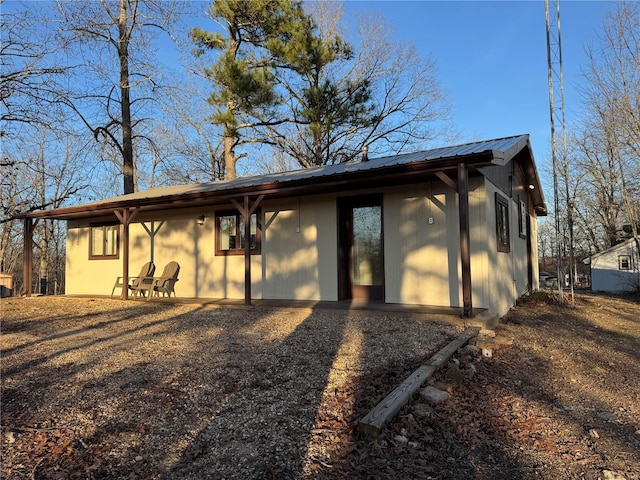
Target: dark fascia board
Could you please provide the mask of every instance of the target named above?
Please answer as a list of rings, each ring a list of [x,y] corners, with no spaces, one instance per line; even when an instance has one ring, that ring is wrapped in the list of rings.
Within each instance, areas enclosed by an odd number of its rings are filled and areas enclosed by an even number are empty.
[[[24,213],[16,218],[73,220],[103,215],[111,215],[115,210],[127,208],[139,208],[145,212],[165,210],[173,208],[185,208],[201,206],[229,204],[231,199],[247,195],[252,196],[266,194],[268,199],[359,190],[368,188],[421,182],[421,174],[426,178],[438,171],[455,171],[459,162],[474,167],[487,166],[495,163],[494,152],[489,151],[463,156],[377,168],[373,170],[349,172],[318,177],[305,178],[282,182],[267,182],[257,185],[232,189],[202,191],[191,193],[178,194],[129,200],[117,200],[60,208],[52,210],[39,210]]]
[[[537,216],[546,216],[548,212],[540,180],[534,159],[532,150],[528,137],[526,140],[526,149],[521,150],[521,154],[526,153],[521,162],[525,174],[527,179],[528,186],[530,185],[534,187],[530,192],[534,205]]]
[[[517,143],[513,144],[510,148],[504,151],[492,150],[493,158],[493,162],[494,164],[503,166],[525,149],[528,149],[529,154],[532,159],[532,150],[530,144],[528,135],[523,135],[521,139]]]

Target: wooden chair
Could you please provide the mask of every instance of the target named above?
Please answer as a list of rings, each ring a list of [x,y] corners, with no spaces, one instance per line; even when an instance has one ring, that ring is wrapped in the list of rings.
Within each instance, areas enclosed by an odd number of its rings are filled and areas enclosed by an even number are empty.
[[[139,292],[143,292],[140,288],[145,282],[152,283],[148,278],[152,278],[155,271],[155,265],[151,262],[147,262],[149,263],[144,264],[138,276],[134,277],[129,277],[129,283],[128,288],[131,289],[135,296]],[[111,297],[112,298],[116,288],[124,288],[123,277],[117,277],[116,281],[112,290]]]
[[[180,269],[178,262],[172,261],[166,265],[161,276],[154,279],[153,288],[153,292],[157,297],[162,291],[163,297],[167,294],[170,298],[172,292],[175,298],[176,296],[174,288],[175,284],[178,280],[178,276]]]

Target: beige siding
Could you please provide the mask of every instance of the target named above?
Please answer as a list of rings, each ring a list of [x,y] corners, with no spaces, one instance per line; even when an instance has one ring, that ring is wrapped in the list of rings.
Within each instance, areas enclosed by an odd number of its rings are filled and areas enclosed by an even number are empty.
[[[154,249],[154,259],[158,276],[169,261],[177,261],[181,266],[180,279],[176,287],[176,295],[186,297],[223,298],[244,298],[244,255],[215,256],[215,211],[211,209],[206,211],[182,212],[183,218],[166,215],[164,224],[155,236]],[[151,251],[149,235],[139,223],[131,227],[132,264],[134,260],[133,251],[138,251],[137,264],[148,260]],[[252,255],[252,296],[259,299],[261,295],[260,275],[261,260],[260,255]],[[196,219],[203,212],[205,216],[205,223],[201,226],[197,224]],[[143,248],[139,252],[135,245],[139,245]]]
[[[384,200],[386,302],[393,303],[420,304],[442,306],[462,306],[459,226],[457,194],[440,182],[429,182],[386,193]],[[472,273],[474,302],[482,301],[484,294],[484,282],[481,277],[475,279],[473,273],[485,268],[486,259],[482,249],[486,237],[482,223],[482,207],[484,200],[480,182],[472,178],[470,186]]]
[[[317,197],[298,200],[294,199],[276,203],[265,203],[264,214],[263,247],[263,278],[264,298],[327,300],[337,300],[337,219],[335,198]]]
[[[69,222],[67,231],[66,254],[66,270],[65,293],[70,294],[110,294],[117,276],[121,275],[122,269],[122,259],[106,260],[89,260],[89,226],[75,223]]]
[[[511,198],[505,193],[500,191],[501,196],[508,200],[509,208],[510,237],[511,247],[510,252],[497,252],[495,201],[495,193],[499,191],[495,185],[487,180],[486,185],[487,191],[486,226],[489,239],[487,251],[490,259],[489,264],[494,266],[489,273],[490,282],[487,303],[498,315],[504,315],[520,296],[524,295],[529,290],[528,279],[527,244],[531,239],[519,237],[519,205],[517,197]],[[533,271],[535,288],[537,280],[537,248],[534,241],[534,248],[532,252],[534,260],[534,267]],[[536,238],[537,230],[536,219],[530,216],[531,226],[531,234]]]
[[[294,199],[270,205],[267,201],[263,206],[265,230],[263,234],[262,255],[252,255],[252,298],[337,300],[337,218],[334,198],[316,198],[300,201]],[[205,225],[199,226],[195,220],[201,211],[185,211],[175,214],[160,215],[154,222],[157,230],[152,251],[150,236],[141,223],[133,223],[130,227],[130,275],[136,275],[143,264],[153,258],[159,276],[167,262],[177,261],[181,268],[176,290],[177,296],[213,298],[244,298],[244,255],[215,256],[214,224],[215,210],[205,211]],[[69,222],[67,249],[67,294],[110,294],[116,278],[122,271],[122,260],[88,260],[89,225]],[[151,230],[151,220],[144,223]]]
[[[385,291],[387,303],[449,305],[452,300],[458,302],[459,294],[457,286],[458,268],[458,258],[457,251],[451,251],[448,246],[452,239],[458,237],[458,227],[453,215],[456,209],[454,193],[448,192],[440,183],[432,183],[412,187],[388,193],[384,198]],[[429,218],[433,218],[433,223],[429,223]]]
[[[532,269],[533,267],[532,279],[533,281],[532,290],[537,290],[540,288],[539,281],[538,242],[537,244],[538,230],[537,217],[530,215],[531,236],[530,240],[532,244]]]
[[[129,270],[131,276],[137,275],[142,265],[153,258],[156,268],[156,276],[161,274],[165,265],[171,261],[177,261],[181,267],[178,282],[175,289],[177,295],[183,297],[228,298],[244,298],[244,259],[243,255],[219,257],[214,256],[214,211],[206,212],[206,223],[201,226],[197,224],[196,217],[203,212],[181,212],[179,217],[175,214],[162,215],[154,222],[157,232],[154,239],[153,252],[151,246],[151,238],[140,222],[130,225],[130,253]],[[89,226],[69,222],[67,248],[67,294],[110,294],[116,277],[122,275],[122,244],[120,251],[121,258],[116,260],[88,260]],[[261,274],[261,256],[252,256],[252,296],[259,298],[261,294],[260,278]],[[151,230],[151,221],[146,221],[145,225]]]
[[[383,204],[385,271],[385,302],[462,307],[462,299],[458,205],[458,194],[440,182],[434,181],[385,190]],[[315,196],[263,202],[261,206],[263,216],[262,254],[252,256],[252,297],[259,298],[337,300],[338,258],[337,205],[335,196]],[[130,225],[130,275],[136,275],[142,264],[153,258],[159,275],[168,261],[176,261],[182,266],[176,292],[179,297],[244,298],[244,257],[240,255],[215,256],[214,209],[202,211],[181,211],[154,218],[157,231],[152,249],[150,236],[140,223]],[[495,199],[496,186],[482,177],[470,178],[469,198],[470,216],[472,300],[474,307],[484,307],[502,315],[527,288],[526,240],[518,237],[518,205],[515,199],[510,200],[511,253],[499,253],[496,246]],[[67,294],[110,294],[115,278],[122,272],[122,260],[88,260],[89,225],[69,222],[67,246]],[[205,213],[206,223],[200,227],[196,221],[197,215]],[[535,218],[531,218],[532,234],[536,234],[537,226]],[[151,219],[136,218],[151,229]],[[537,283],[537,266],[534,261],[534,276]]]
[[[475,177],[470,179],[469,197],[470,219],[471,278],[472,288],[472,307],[477,308],[487,308],[491,306],[489,293],[492,280],[492,274],[491,259],[489,255],[491,242],[496,236],[489,233],[493,230],[487,230],[487,204],[492,202],[488,199],[484,177]]]

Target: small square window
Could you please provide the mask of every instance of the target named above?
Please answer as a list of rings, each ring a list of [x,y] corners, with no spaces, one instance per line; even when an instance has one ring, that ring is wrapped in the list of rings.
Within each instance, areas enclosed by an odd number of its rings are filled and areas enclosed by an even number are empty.
[[[510,239],[509,214],[508,201],[496,193],[495,199],[496,211],[496,222],[497,244],[497,250],[500,252],[510,252]]]
[[[630,255],[621,255],[618,257],[619,263],[619,270],[624,270],[626,271],[631,270],[631,259]]]
[[[216,246],[215,251],[216,255],[240,255],[244,254],[245,246],[245,225],[244,216],[236,211],[231,212],[217,212],[215,216],[216,222]],[[251,214],[250,237],[250,246],[251,254],[260,254],[260,249],[261,231],[258,220],[259,216],[259,212]]]
[[[90,226],[89,259],[115,259],[119,258],[119,225],[115,224],[109,225],[100,225]]]

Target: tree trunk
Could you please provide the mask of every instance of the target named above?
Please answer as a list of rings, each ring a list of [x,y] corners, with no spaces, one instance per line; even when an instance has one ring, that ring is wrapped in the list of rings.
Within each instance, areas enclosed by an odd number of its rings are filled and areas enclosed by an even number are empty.
[[[120,65],[120,87],[121,99],[122,143],[124,189],[125,194],[136,192],[135,170],[133,151],[131,113],[129,75],[128,52],[129,39],[126,5],[126,0],[120,0],[119,31],[120,36],[118,50]]]
[[[232,180],[236,178],[236,168],[235,145],[235,141],[236,139],[233,132],[233,128],[227,123],[225,123],[224,128],[224,179],[228,180]],[[226,107],[229,111],[229,106]]]

